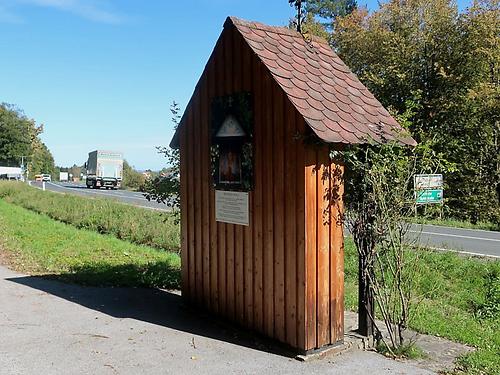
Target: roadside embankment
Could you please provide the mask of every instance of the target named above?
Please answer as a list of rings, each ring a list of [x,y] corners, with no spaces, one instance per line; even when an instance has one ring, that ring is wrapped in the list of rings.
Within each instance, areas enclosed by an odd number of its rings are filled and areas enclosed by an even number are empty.
[[[180,231],[171,214],[148,210],[123,204],[107,199],[90,199],[67,194],[59,194],[32,188],[25,184],[16,182],[0,182],[0,199],[35,212],[47,215],[51,218],[74,226],[80,229],[86,229],[103,234],[109,234],[123,240],[129,241],[136,244],[149,246],[164,250],[178,252],[180,245]]]

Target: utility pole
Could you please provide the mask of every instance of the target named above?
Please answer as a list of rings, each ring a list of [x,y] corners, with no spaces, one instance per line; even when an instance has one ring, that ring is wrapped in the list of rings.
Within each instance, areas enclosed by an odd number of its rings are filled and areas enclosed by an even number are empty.
[[[24,161],[25,157],[26,159],[29,157],[25,156],[21,156],[21,169],[22,173],[23,181],[27,181],[28,180],[25,168]]]

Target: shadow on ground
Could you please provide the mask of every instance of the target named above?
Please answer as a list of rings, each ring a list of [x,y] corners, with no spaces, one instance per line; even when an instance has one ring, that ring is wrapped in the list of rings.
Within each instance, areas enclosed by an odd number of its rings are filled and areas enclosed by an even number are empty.
[[[206,313],[185,305],[183,299],[178,293],[151,288],[113,287],[94,287],[69,284],[56,280],[59,275],[48,275],[43,277],[31,276],[8,278],[8,281],[27,286],[42,291],[88,308],[98,311],[116,318],[130,318],[181,331],[222,341],[258,350],[291,357],[297,354],[286,348],[275,342],[242,328],[237,327]]]

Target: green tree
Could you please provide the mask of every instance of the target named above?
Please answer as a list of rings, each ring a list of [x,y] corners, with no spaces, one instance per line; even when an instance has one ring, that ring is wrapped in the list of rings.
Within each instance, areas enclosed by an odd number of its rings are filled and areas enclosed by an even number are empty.
[[[306,4],[305,9],[307,14],[311,14],[321,19],[322,20],[322,24],[326,29],[331,31],[333,28],[334,22],[337,17],[344,17],[349,14],[353,12],[357,7],[357,0],[308,0],[303,2]]]
[[[81,178],[82,168],[82,166],[77,166],[76,164],[72,164],[74,165],[68,169],[68,174],[72,174],[71,175],[71,177],[68,175],[68,178],[77,178]]]
[[[167,158],[167,162],[169,166],[168,173],[161,174],[157,177],[146,180],[143,190],[145,196],[148,200],[152,200],[165,204],[173,210],[174,214],[178,215],[180,210],[180,150],[164,146],[160,146],[156,149]],[[170,109],[172,116],[171,120],[176,131],[180,121],[180,109],[179,104],[174,101],[170,107]]]
[[[34,143],[32,156],[30,161],[28,165],[28,174],[30,179],[33,179],[35,175],[40,174],[49,174],[53,177],[55,177],[55,166],[54,159],[51,153],[47,147],[44,143],[37,139]]]
[[[473,221],[484,220],[500,222],[499,169],[499,68],[500,45],[498,32],[500,19],[498,2],[491,0],[477,2],[463,13],[459,13],[455,3],[447,0],[413,0],[402,2],[393,0],[381,5],[380,9],[370,14],[366,9],[356,9],[346,17],[337,17],[335,21],[335,32],[331,37],[332,43],[342,59],[383,104],[395,113],[404,113],[411,107],[417,109],[410,120],[412,134],[417,140],[431,145],[435,156],[457,166],[444,176],[447,215]]]
[[[145,178],[143,174],[134,169],[125,159],[123,165],[123,173],[122,186],[130,189],[137,190],[141,189],[145,182]]]
[[[29,119],[18,109],[11,105],[4,103],[0,105],[0,164],[7,165],[20,166],[22,157],[30,157],[34,150],[34,143],[37,139],[38,135],[43,131],[43,126],[37,126],[33,120]]]

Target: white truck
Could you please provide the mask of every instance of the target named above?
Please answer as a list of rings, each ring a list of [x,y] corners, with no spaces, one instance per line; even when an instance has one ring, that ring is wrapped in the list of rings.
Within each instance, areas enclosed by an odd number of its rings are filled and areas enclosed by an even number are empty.
[[[88,153],[88,162],[84,164],[87,171],[86,184],[87,188],[99,188],[104,187],[108,189],[116,189],[121,187],[121,184],[123,172],[123,155],[119,152],[98,150]]]
[[[60,172],[59,175],[59,181],[62,182],[68,182],[69,180],[68,172]]]
[[[0,166],[0,179],[17,180],[22,180],[23,176],[23,173],[22,168],[14,167],[6,167]]]

